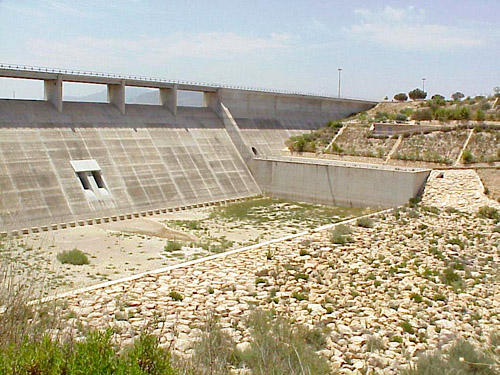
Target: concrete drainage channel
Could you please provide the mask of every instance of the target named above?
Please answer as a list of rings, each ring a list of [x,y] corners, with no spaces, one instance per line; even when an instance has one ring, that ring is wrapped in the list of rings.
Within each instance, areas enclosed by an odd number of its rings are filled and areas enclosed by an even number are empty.
[[[59,294],[52,296],[46,297],[38,301],[34,301],[31,303],[41,303],[48,302],[97,290],[117,285],[123,283],[140,279],[174,270],[188,267],[211,260],[220,259],[224,258],[228,256],[244,252],[261,248],[271,244],[288,241],[309,234],[327,230],[343,224],[350,224],[362,218],[369,218],[390,212],[396,208],[391,208],[330,224],[325,225],[312,229],[289,235],[236,249],[185,262],[137,274],[123,278],[102,283]],[[242,201],[247,199],[240,199],[232,201]]]
[[[18,230],[13,230],[9,232],[0,232],[0,237],[9,237],[7,236],[17,237],[23,235],[36,234],[44,232],[60,230],[97,224],[121,221],[143,217],[151,216],[178,211],[183,211],[195,208],[225,205],[231,203],[241,202],[259,197],[257,196],[246,196],[246,197],[227,199],[225,200],[197,203],[192,204],[144,211],[114,215],[106,217],[87,219],[56,224],[52,224],[38,227],[26,228]]]

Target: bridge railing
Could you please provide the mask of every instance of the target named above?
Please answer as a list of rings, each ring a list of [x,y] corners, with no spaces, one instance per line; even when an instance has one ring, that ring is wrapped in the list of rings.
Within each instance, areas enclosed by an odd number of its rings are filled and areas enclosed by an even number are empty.
[[[328,94],[322,94],[289,90],[274,89],[245,86],[199,82],[183,80],[178,80],[132,75],[110,73],[82,70],[63,69],[46,67],[21,65],[16,64],[0,63],[0,69],[8,69],[31,72],[36,72],[62,74],[96,77],[112,78],[128,80],[132,80],[148,82],[156,82],[176,84],[204,87],[233,89],[259,92],[283,94],[332,98],[336,100],[337,96]],[[352,97],[342,96],[339,99],[345,99],[371,101],[378,101],[371,98]]]

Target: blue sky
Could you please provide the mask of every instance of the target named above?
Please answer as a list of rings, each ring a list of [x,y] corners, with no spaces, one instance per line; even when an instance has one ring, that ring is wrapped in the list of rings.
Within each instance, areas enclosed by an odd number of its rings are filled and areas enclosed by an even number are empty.
[[[336,94],[337,90],[338,68],[342,68],[342,94],[349,97],[381,99],[422,85],[422,78],[426,77],[426,91],[447,96],[458,89],[468,95],[491,93],[493,86],[500,86],[500,0],[343,1],[297,0],[231,0],[225,1],[175,0],[0,0],[0,62],[8,63],[142,75],[166,78]],[[2,79],[0,83],[0,97],[12,97],[14,89],[17,97],[38,97],[42,95],[41,83]],[[64,92],[69,95],[88,94],[102,89],[91,85],[67,85]]]

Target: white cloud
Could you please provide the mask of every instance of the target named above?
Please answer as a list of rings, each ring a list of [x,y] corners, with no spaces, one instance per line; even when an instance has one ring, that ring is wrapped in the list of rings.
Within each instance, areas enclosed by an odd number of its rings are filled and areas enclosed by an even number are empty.
[[[234,33],[209,32],[211,33],[177,33],[158,38],[142,37],[135,39],[80,37],[74,39],[59,41],[40,39],[34,39],[28,42],[26,46],[28,50],[43,61],[58,65],[65,64],[73,66],[103,66],[103,60],[113,59],[114,64],[126,61],[133,56],[145,63],[163,63],[173,58],[183,57],[204,58],[217,58],[287,48],[291,42],[290,34],[283,33],[276,33],[263,38],[246,36]]]
[[[355,14],[359,15],[361,19],[360,23],[347,28],[343,28],[344,33],[363,41],[400,49],[424,50],[451,49],[461,47],[474,47],[486,44],[484,33],[480,33],[475,30],[462,27],[458,27],[427,23],[423,17],[425,12],[414,7],[400,8],[385,6],[384,8],[373,11],[366,9],[355,9]]]

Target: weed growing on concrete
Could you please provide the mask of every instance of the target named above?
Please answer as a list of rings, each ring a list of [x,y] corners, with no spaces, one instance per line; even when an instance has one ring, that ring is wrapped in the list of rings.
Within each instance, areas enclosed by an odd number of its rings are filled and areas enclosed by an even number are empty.
[[[64,264],[79,265],[85,265],[90,263],[88,258],[87,255],[80,250],[75,248],[75,249],[67,251],[66,250],[61,252],[57,254],[57,258],[60,262]]]

